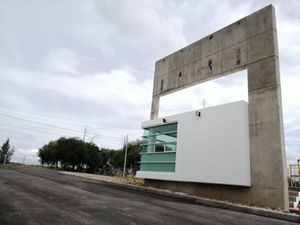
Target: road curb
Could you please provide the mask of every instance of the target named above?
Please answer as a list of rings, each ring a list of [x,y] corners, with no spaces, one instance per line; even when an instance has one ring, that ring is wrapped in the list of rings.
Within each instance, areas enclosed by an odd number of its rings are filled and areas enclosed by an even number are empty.
[[[194,196],[189,195],[184,193],[174,192],[168,190],[142,186],[135,185],[131,184],[121,183],[97,179],[95,179],[88,177],[79,176],[73,173],[59,171],[60,174],[65,175],[78,177],[89,180],[100,181],[104,182],[109,183],[116,186],[129,188],[129,189],[142,191],[156,194],[164,196],[176,198],[184,200],[192,201],[202,205],[213,207],[230,210],[240,212],[272,218],[287,221],[300,223],[300,216],[292,214],[265,209],[261,208],[257,208],[248,206],[234,204],[232,203],[226,202],[210,199]],[[83,173],[78,173],[81,174]]]

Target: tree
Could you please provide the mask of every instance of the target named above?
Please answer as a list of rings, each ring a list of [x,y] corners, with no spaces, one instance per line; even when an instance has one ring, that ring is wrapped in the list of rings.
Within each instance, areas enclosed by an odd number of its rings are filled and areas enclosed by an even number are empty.
[[[40,161],[42,165],[48,165],[52,167],[55,166],[57,167],[58,165],[58,155],[57,146],[56,148],[57,143],[54,141],[50,141],[49,143],[45,145],[40,149],[39,148],[38,156],[40,157]]]
[[[125,166],[130,167],[132,165],[137,165],[140,160],[140,150],[141,140],[137,140],[135,141],[129,142],[128,147],[128,148],[127,165]]]
[[[110,164],[115,168],[121,168],[123,167],[124,159],[124,151],[120,150],[114,151],[115,150],[111,150],[111,155],[109,161]]]
[[[85,161],[85,153],[84,151],[86,150],[85,146],[85,142],[77,138],[61,138],[57,140],[56,150],[58,153],[57,158],[65,168],[70,168],[71,166],[72,170],[81,170],[82,166]]]
[[[10,148],[9,137],[3,144],[0,150],[0,162],[2,165],[5,161],[5,163],[10,162],[11,158],[14,153],[14,148]]]
[[[55,141],[52,141],[45,145],[41,148],[39,150],[38,156],[40,157],[40,161],[42,165],[54,166],[55,165],[57,166],[59,162],[63,169],[69,169],[79,171],[85,170],[88,172],[94,172],[96,169],[101,167],[103,163],[103,158],[99,149],[94,143],[87,143],[77,138],[66,138],[62,137]]]
[[[87,143],[77,138],[66,138],[62,137],[55,141],[50,142],[39,149],[38,156],[40,157],[40,161],[42,165],[47,165],[52,167],[56,166],[56,168],[59,163],[63,169],[68,170],[78,171],[95,172],[99,169],[103,169],[122,168],[124,161],[124,149],[116,150],[101,148],[103,149],[99,149],[97,145],[93,143]],[[138,167],[138,162],[140,159],[139,153],[140,145],[141,141],[137,140],[129,143],[128,146],[128,150],[127,167],[131,167],[131,165]]]
[[[128,143],[127,152],[126,168],[127,167],[131,167],[131,165],[138,165],[140,158],[139,151],[140,153],[140,146],[141,142],[140,140],[136,140]],[[113,167],[118,168],[119,168],[123,167],[124,161],[125,151],[124,147],[123,149],[117,150],[118,151],[111,150],[111,156],[109,160],[109,161]]]
[[[95,172],[97,168],[103,167],[104,162],[104,158],[103,155],[97,146],[93,143],[85,143],[85,149],[84,162],[87,166],[86,172]]]

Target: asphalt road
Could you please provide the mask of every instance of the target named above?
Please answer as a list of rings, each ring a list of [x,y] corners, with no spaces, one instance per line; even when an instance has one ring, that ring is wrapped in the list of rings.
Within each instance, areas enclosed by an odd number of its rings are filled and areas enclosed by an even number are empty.
[[[287,222],[279,220],[200,205],[192,202],[177,199],[125,188],[98,181],[91,181],[69,176],[61,175],[55,171],[49,170],[41,170],[16,167],[0,167],[0,225],[54,225],[58,224],[67,225],[80,225],[85,224],[94,225],[135,225],[154,225],[158,224],[165,225],[186,225],[199,224],[212,225],[224,224],[228,225],[232,224],[241,225],[245,224],[254,225],[258,224],[271,225],[291,225],[296,223]]]

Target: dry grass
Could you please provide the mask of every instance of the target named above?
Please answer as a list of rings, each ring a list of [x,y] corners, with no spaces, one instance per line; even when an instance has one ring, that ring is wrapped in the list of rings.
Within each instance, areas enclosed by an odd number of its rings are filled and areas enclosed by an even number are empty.
[[[84,178],[88,179],[104,181],[116,183],[121,183],[143,186],[144,184],[144,180],[142,179],[137,178],[133,175],[128,175],[124,177],[123,177],[119,175],[115,176],[107,176],[94,174],[90,174],[74,172],[60,171],[59,173],[67,175],[75,176]]]

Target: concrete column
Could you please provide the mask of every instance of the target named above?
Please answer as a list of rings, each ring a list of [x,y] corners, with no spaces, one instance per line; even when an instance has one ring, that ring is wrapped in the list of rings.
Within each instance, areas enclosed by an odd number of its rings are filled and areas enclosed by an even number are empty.
[[[150,116],[151,120],[154,119],[158,118],[159,107],[159,103],[160,97],[158,96],[153,96],[152,101],[151,110],[151,114]]]
[[[250,194],[250,201],[252,205],[267,205],[274,208],[288,209],[288,195],[286,169],[285,147],[283,131],[283,124],[282,107],[279,74],[278,56],[272,56],[272,57],[262,60],[248,66],[248,85],[249,107],[250,150],[251,174],[251,180],[252,184]]]

